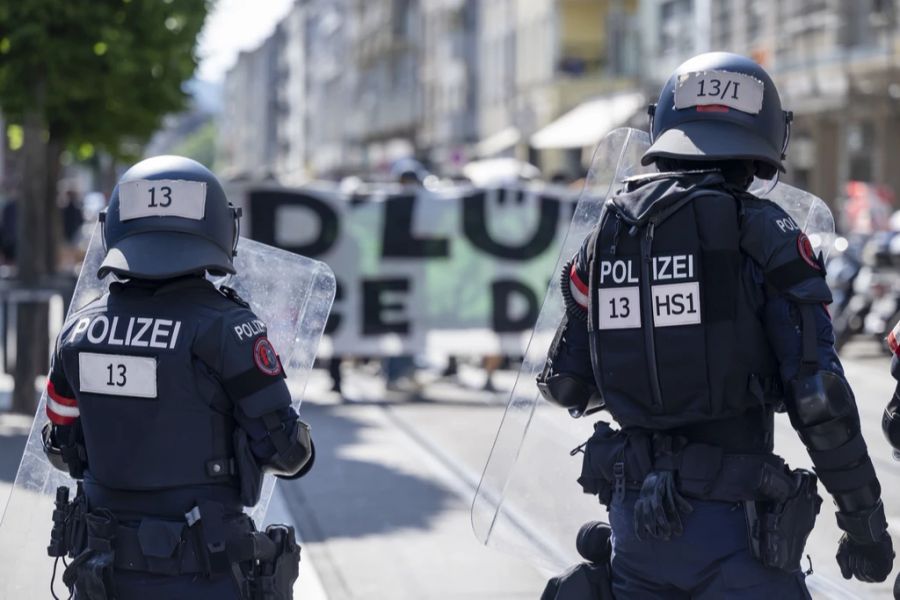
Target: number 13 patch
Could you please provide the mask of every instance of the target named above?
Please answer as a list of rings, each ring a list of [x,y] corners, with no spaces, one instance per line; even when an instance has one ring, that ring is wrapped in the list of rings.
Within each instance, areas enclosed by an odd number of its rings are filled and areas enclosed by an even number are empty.
[[[598,330],[641,328],[640,296],[640,288],[636,286],[623,287],[598,288]]]
[[[116,396],[147,398],[157,398],[157,359],[152,357],[106,354],[82,352],[79,356],[79,369],[80,391],[84,392]]]

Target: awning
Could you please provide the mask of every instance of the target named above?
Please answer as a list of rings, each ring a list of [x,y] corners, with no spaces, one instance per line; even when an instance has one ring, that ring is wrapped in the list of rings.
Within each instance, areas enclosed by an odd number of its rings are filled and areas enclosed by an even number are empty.
[[[521,180],[530,180],[540,177],[540,170],[535,166],[529,163],[512,158],[493,158],[469,162],[462,168],[462,172],[474,185],[482,187],[505,184]]]
[[[610,131],[625,124],[637,111],[645,107],[646,101],[641,92],[627,92],[594,99],[583,103],[535,133],[530,140],[531,146],[537,149],[564,148],[577,148],[595,145]]]
[[[505,128],[494,134],[478,142],[475,146],[475,150],[476,156],[485,158],[493,156],[517,144],[521,140],[521,135],[518,129],[510,126]]]

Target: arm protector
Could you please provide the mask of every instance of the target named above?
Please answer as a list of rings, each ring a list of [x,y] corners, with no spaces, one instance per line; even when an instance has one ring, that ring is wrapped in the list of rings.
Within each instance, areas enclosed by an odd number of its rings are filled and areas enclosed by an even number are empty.
[[[830,371],[817,370],[815,360],[808,352],[814,333],[812,310],[811,305],[800,305],[803,323],[804,361],[799,373],[791,383],[793,400],[787,404],[791,421],[804,443],[816,468],[817,475],[838,506],[837,520],[840,527],[861,543],[876,541],[882,538],[887,526],[881,501],[881,488],[860,430],[859,415],[852,392],[842,376]]]

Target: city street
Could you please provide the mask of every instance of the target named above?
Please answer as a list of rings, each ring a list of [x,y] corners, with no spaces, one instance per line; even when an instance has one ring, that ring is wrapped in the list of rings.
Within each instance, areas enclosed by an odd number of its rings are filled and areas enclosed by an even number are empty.
[[[320,577],[330,599],[379,597],[406,598],[538,598],[546,577],[528,564],[479,545],[472,532],[468,517],[471,500],[504,409],[504,393],[494,395],[479,391],[484,376],[476,369],[461,371],[460,382],[440,382],[427,386],[415,402],[383,391],[383,382],[362,370],[345,371],[345,392],[350,401],[343,403],[328,388],[328,377],[319,370],[314,375],[302,416],[312,424],[318,451],[317,466],[307,479],[282,486],[287,504],[304,537],[306,553]],[[861,340],[847,346],[844,363],[859,402],[864,431],[883,486],[892,532],[900,531],[900,463],[894,463],[880,429],[882,410],[894,387],[887,356],[872,342]],[[839,534],[827,496],[807,548],[815,574],[808,579],[814,598],[890,598],[893,575],[887,584],[873,585],[843,581],[834,558]],[[785,415],[777,418],[776,448],[795,467],[811,467],[809,458]],[[502,391],[513,384],[514,373],[498,373],[495,379]],[[558,493],[580,493],[574,480],[571,488]],[[597,518],[606,517],[599,508]]]
[[[342,600],[364,598],[421,599],[481,598],[485,599],[538,598],[546,577],[528,563],[481,546],[472,533],[468,509],[504,410],[505,394],[516,376],[511,372],[496,373],[497,394],[480,391],[485,377],[479,368],[462,366],[459,378],[431,382],[417,395],[386,391],[374,367],[344,369],[345,401],[329,390],[330,381],[324,371],[313,372],[302,414],[312,425],[317,445],[317,465],[308,477],[298,482],[281,482],[267,521],[284,520],[297,524],[303,541],[304,561],[297,589],[303,598]],[[894,463],[880,431],[881,413],[894,385],[888,371],[889,360],[874,343],[860,339],[848,345],[843,360],[859,402],[865,433],[884,489],[892,532],[900,531],[900,464]],[[843,581],[833,557],[839,535],[827,497],[807,549],[816,573],[808,579],[814,598],[891,598],[890,583],[871,585]],[[0,429],[0,506],[4,502],[30,420],[4,414]],[[794,467],[811,465],[786,417],[779,417],[776,446]],[[574,481],[571,488],[558,493],[579,493]],[[599,508],[597,518],[606,517]]]

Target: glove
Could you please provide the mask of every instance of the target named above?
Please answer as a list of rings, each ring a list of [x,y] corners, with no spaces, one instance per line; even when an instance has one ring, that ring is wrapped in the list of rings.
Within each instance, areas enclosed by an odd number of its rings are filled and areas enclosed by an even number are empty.
[[[693,508],[679,493],[676,487],[673,471],[652,471],[645,478],[637,501],[634,508],[634,525],[636,537],[641,540],[649,538],[668,540],[673,536],[680,536],[683,532],[681,515],[691,513]]]
[[[836,558],[841,570],[842,576],[848,580],[852,577],[864,582],[884,582],[891,571],[895,555],[890,534],[884,533],[882,538],[876,542],[862,543],[853,540],[846,532],[840,540]]]
[[[887,523],[882,503],[880,499],[875,506],[870,509],[853,513],[836,512],[838,526],[845,532],[840,541],[836,558],[844,578],[848,580],[852,577],[864,582],[883,582],[891,572],[894,555],[892,541],[887,531]]]
[[[886,531],[879,540],[875,542],[860,543],[852,538],[846,532],[841,538],[836,558],[841,570],[842,576],[848,580],[854,577],[861,582],[882,582],[886,580],[892,569],[893,561],[895,555],[890,535]]]

